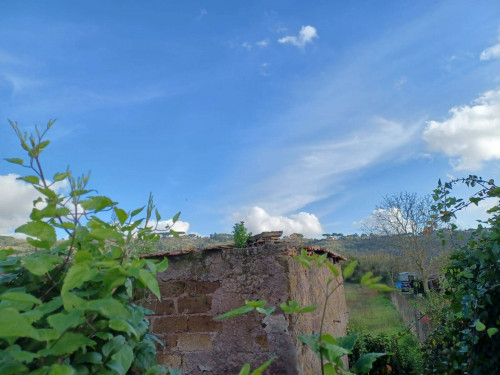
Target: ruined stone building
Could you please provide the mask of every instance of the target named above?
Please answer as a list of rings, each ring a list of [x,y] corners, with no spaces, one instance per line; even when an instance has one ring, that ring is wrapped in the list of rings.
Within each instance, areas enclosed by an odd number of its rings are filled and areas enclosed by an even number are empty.
[[[253,236],[245,249],[225,246],[144,255],[149,258],[169,257],[169,269],[157,275],[162,295],[161,301],[150,298],[142,304],[155,312],[151,319],[152,331],[166,346],[158,348],[158,360],[160,364],[181,369],[183,374],[203,375],[238,374],[243,364],[250,363],[253,370],[273,356],[277,357],[265,374],[321,374],[319,362],[314,353],[296,338],[301,334],[318,333],[324,295],[321,288],[332,275],[331,271],[326,267],[307,269],[292,257],[300,251],[300,246],[278,240],[275,233]],[[324,332],[337,336],[345,335],[348,321],[343,286],[340,286],[330,299],[326,315]],[[266,316],[255,311],[234,318],[215,321],[214,317],[244,305],[246,300],[267,300],[266,307],[277,306],[272,315]],[[299,302],[300,306],[317,305],[318,309],[311,313],[287,315],[279,307],[280,303],[292,300]],[[342,256],[318,247],[306,246],[308,252],[329,253],[328,260],[340,268],[339,260],[345,260]],[[333,283],[343,282],[340,275]]]

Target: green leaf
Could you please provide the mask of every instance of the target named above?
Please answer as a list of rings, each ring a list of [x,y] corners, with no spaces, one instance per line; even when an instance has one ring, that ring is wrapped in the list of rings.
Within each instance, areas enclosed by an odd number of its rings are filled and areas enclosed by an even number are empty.
[[[32,337],[36,340],[41,342],[52,341],[57,339],[61,336],[60,335],[56,330],[52,329],[37,329],[34,333]]]
[[[139,340],[139,336],[133,326],[129,324],[129,323],[123,320],[116,319],[112,319],[110,320],[109,320],[108,324],[110,328],[116,331],[129,333],[133,335]]]
[[[82,315],[82,311],[76,310],[69,313],[60,313],[48,316],[47,320],[50,326],[54,328],[57,332],[61,334],[69,328],[75,327],[84,321]]]
[[[34,257],[24,258],[24,267],[31,273],[38,276],[41,276],[55,268],[55,263],[62,261],[57,257],[57,261],[50,256],[43,256],[41,257]]]
[[[102,364],[102,354],[98,352],[88,352],[78,357],[75,361],[75,363],[87,363],[98,364]]]
[[[31,325],[28,320],[21,315],[16,309],[9,307],[0,310],[1,321],[0,328],[0,337],[6,338],[11,337],[33,337],[35,333],[35,329]]]
[[[327,258],[328,254],[329,253],[324,253],[323,255],[319,256],[316,260],[316,264],[318,267],[322,266],[325,262]]]
[[[23,159],[17,158],[7,158],[3,159],[10,163],[21,165],[25,164],[24,163]]]
[[[36,176],[25,176],[21,177],[18,177],[17,180],[21,180],[27,182],[31,184],[35,184],[38,185],[39,183],[40,182],[38,177]]]
[[[388,291],[393,291],[394,289],[384,284],[374,283],[376,284],[372,284],[368,285],[368,288],[376,290],[390,292]]]
[[[128,217],[128,214],[123,210],[119,208],[115,207],[114,206],[114,211],[121,225],[123,225],[126,221]]]
[[[161,216],[158,211],[159,210],[155,209],[155,214],[156,220],[158,223],[161,219]]]
[[[255,307],[253,308],[259,307],[261,308],[265,306],[267,302],[265,300],[261,300],[251,301],[245,300],[245,304],[248,306]]]
[[[102,347],[102,354],[106,357],[107,357],[111,354],[116,352],[122,345],[124,345],[126,340],[124,336],[119,335],[114,337],[107,343]]]
[[[243,365],[241,370],[240,371],[238,375],[250,375],[250,368],[251,370],[250,364],[247,363]]]
[[[311,306],[307,306],[300,308],[295,311],[298,313],[305,313],[314,311],[318,308],[316,306],[312,305]]]
[[[499,331],[498,328],[492,327],[494,328],[489,328],[487,329],[487,333],[490,338]]]
[[[337,375],[337,373],[334,366],[330,363],[326,363],[323,367],[324,373],[324,375]]]
[[[114,228],[96,227],[97,228],[92,228],[90,232],[89,231],[89,235],[97,239],[102,240],[109,240],[113,239],[115,240],[119,240],[123,238],[123,234],[115,230]]]
[[[214,318],[216,320],[231,318],[240,315],[247,313],[254,310],[254,307],[245,305],[246,306],[243,306],[225,313]]]
[[[76,374],[75,370],[71,367],[67,365],[65,365],[53,364],[50,368],[48,374],[49,375],[72,375]]]
[[[140,268],[138,278],[140,282],[150,290],[158,299],[159,300],[161,300],[161,295],[156,277],[149,271]]]
[[[121,375],[125,375],[128,371],[132,364],[133,360],[133,352],[130,346],[126,345],[122,345],[118,351],[111,356],[111,361],[107,362],[106,366],[117,372]]]
[[[475,326],[476,330],[480,332],[485,330],[486,328],[486,326],[479,320],[477,320]]]
[[[80,204],[86,211],[92,210],[96,212],[102,211],[103,209],[111,207],[117,204],[117,202],[114,202],[109,198],[105,196],[92,196],[85,200],[80,202]]]
[[[181,214],[181,212],[177,212],[179,213],[176,213],[172,219],[173,223],[176,223],[178,220]]]
[[[267,309],[261,308],[262,307],[257,307],[256,310],[260,313],[267,315],[273,314],[271,313],[275,311],[275,307],[274,306]]]
[[[81,348],[91,347],[95,346],[96,342],[88,338],[84,335],[71,332],[67,331],[61,337],[51,348],[44,349],[39,352],[42,356],[53,355],[57,356],[62,355],[69,354],[74,352]]]
[[[150,340],[144,340],[137,344],[134,348],[134,365],[142,369],[148,369],[152,367],[152,366],[156,364],[156,348],[154,343]]]
[[[68,173],[66,172],[62,173],[56,173],[53,178],[53,180],[54,182],[61,181],[68,177]]]
[[[144,210],[145,206],[142,207],[132,211],[130,215],[132,216],[130,217],[133,217],[137,215],[143,210]]]
[[[312,266],[310,262],[306,259],[303,257],[295,255],[293,255],[293,257],[306,267],[310,269]]]
[[[252,371],[251,375],[261,375],[264,370],[268,368],[273,361],[278,357],[274,356],[272,357],[258,368],[253,371]]]
[[[157,272],[164,272],[168,267],[168,258],[166,257],[164,257],[162,261],[160,263],[156,264],[156,268]]]
[[[61,293],[62,299],[63,304],[65,309],[68,311],[72,311],[78,309],[83,308],[87,306],[87,301],[81,298],[70,292],[64,292],[66,293]]]
[[[23,233],[30,236],[37,238],[49,244],[47,248],[50,248],[51,245],[56,242],[56,233],[54,228],[50,225],[44,222],[40,221],[33,222],[29,222],[19,227],[14,231],[17,233]]]
[[[126,309],[124,305],[117,300],[111,297],[107,297],[103,299],[94,300],[87,302],[87,309],[99,312],[102,315],[108,318],[121,318],[126,319],[130,318],[130,312]]]
[[[339,270],[336,266],[329,262],[326,262],[326,263],[328,267],[335,277],[338,277],[340,275],[340,271]]]
[[[363,285],[367,284],[367,283],[372,276],[373,276],[373,272],[369,271],[370,272],[365,273],[360,280],[360,284]]]
[[[25,293],[21,292],[9,292],[1,295],[0,296],[0,300],[4,300],[11,301],[28,303],[35,304],[41,304],[42,302],[37,298],[30,294]]]
[[[13,249],[6,249],[4,250],[0,250],[0,261],[3,261],[8,258],[8,256],[15,252],[14,251]]]
[[[358,336],[357,334],[349,334],[349,335],[341,337],[336,338],[337,344],[338,345],[348,350],[352,350],[357,340]]]
[[[89,268],[88,264],[80,263],[72,265],[66,274],[61,291],[64,293],[69,291],[82,285],[93,278],[99,273],[98,269],[94,268]]]
[[[386,355],[386,353],[369,353],[361,356],[351,368],[352,372],[364,374],[362,373],[367,373],[371,370],[372,366],[376,359],[382,356]]]
[[[358,261],[353,261],[348,264],[343,271],[343,278],[346,279],[350,277],[353,274],[354,270],[358,263]]]

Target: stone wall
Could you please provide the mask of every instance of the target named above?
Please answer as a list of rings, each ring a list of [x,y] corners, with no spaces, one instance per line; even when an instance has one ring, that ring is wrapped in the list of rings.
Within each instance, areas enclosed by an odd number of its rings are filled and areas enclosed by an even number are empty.
[[[296,300],[302,305],[321,304],[324,299],[318,284],[325,284],[331,273],[327,268],[309,270],[299,264],[292,256],[299,249],[288,243],[277,243],[242,249],[216,249],[193,252],[181,255],[169,255],[169,269],[157,275],[163,300],[148,299],[143,305],[156,312],[151,319],[152,331],[164,343],[165,347],[158,346],[158,359],[161,364],[178,368],[185,374],[237,374],[244,363],[250,363],[254,369],[273,356],[277,356],[267,374],[321,374],[318,361],[313,353],[296,339],[298,334],[305,333],[319,333],[320,311],[298,315],[287,315],[278,307],[281,302]],[[325,321],[325,331],[338,336],[345,334],[347,322],[346,305],[342,286],[330,300]],[[212,320],[216,316],[243,305],[245,300],[266,300],[269,306],[277,306],[276,311],[269,317],[253,312],[235,318],[218,321]]]

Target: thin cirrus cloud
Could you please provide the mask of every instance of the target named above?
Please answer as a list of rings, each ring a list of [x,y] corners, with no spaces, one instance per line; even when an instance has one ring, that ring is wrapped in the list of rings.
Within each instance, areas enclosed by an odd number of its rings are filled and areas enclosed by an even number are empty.
[[[300,233],[307,237],[316,236],[323,233],[323,229],[318,218],[313,214],[302,212],[287,216],[281,216],[279,215],[273,216],[268,213],[262,208],[257,206],[251,208],[244,218],[245,224],[249,231],[256,233],[260,233],[266,231],[283,231],[283,235],[289,235],[293,233]]]
[[[470,105],[465,105],[451,108],[449,112],[450,116],[443,121],[428,121],[423,137],[431,151],[441,152],[452,158],[450,162],[455,170],[480,170],[486,161],[500,159],[500,89],[485,92]]]
[[[499,43],[496,44],[482,51],[481,55],[480,56],[480,60],[485,60],[500,59],[500,36],[499,38]]]
[[[257,185],[253,190],[257,196],[253,200],[256,206],[263,207],[271,213],[281,215],[296,211],[310,204],[329,197],[337,192],[339,184],[354,173],[370,166],[388,159],[398,150],[412,140],[419,126],[406,126],[400,123],[380,118],[376,118],[371,121],[369,129],[361,129],[338,139],[314,142],[306,146],[286,151],[279,155],[271,155],[276,165],[276,172],[268,179]],[[296,177],[300,170],[300,178]]]
[[[317,31],[315,27],[308,25],[306,26],[302,26],[297,36],[286,36],[278,40],[279,43],[284,44],[290,44],[295,46],[299,48],[304,48],[307,43],[312,43],[313,40],[318,37]]]

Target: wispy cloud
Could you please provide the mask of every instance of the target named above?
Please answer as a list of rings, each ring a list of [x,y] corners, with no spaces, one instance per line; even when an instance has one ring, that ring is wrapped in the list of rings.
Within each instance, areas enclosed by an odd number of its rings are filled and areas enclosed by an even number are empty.
[[[500,89],[495,91],[488,91],[475,100],[472,105],[465,105],[449,109],[450,117],[443,121],[429,121],[422,136],[432,151],[441,152],[452,158],[451,162],[455,170],[480,170],[484,161],[500,159]]]
[[[482,51],[480,56],[480,60],[484,60],[499,59],[500,57],[500,35],[499,37],[499,42],[496,44]]]
[[[308,26],[303,26],[299,32],[298,36],[286,36],[278,40],[279,43],[286,44],[291,44],[299,48],[304,48],[307,43],[312,43],[313,40],[318,37],[317,31],[315,27],[307,25]]]
[[[268,46],[270,41],[267,37],[266,39],[264,39],[255,43],[255,45],[259,47],[264,48]]]
[[[200,20],[206,16],[207,16],[208,12],[206,9],[201,9],[199,13],[195,19],[198,20]]]
[[[13,94],[15,95],[23,93],[37,89],[43,86],[44,81],[30,78],[19,75],[6,73],[1,75],[7,82],[11,85]]]
[[[374,118],[368,127],[339,138],[320,141],[316,140],[306,146],[283,149],[277,154],[268,149],[266,158],[273,160],[274,172],[271,176],[251,188],[253,196],[249,198],[257,206],[262,207],[275,215],[289,214],[310,204],[326,198],[338,192],[341,184],[351,177],[356,172],[385,160],[411,141],[419,126],[408,126],[381,118]]]

